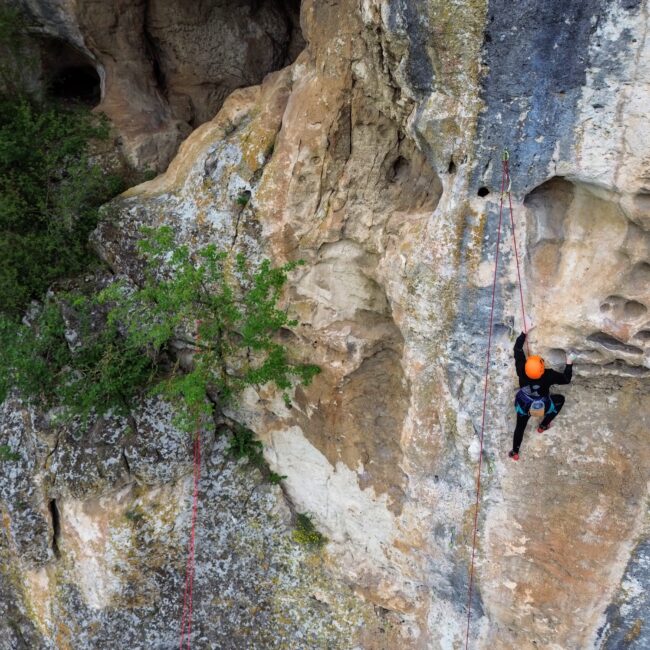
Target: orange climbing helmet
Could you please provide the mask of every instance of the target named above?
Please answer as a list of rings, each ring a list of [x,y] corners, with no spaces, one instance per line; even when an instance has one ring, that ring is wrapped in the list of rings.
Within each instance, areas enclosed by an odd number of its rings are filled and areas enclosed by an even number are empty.
[[[533,379],[539,379],[543,375],[545,370],[544,361],[539,355],[532,355],[527,358],[525,365],[525,373],[528,378]]]

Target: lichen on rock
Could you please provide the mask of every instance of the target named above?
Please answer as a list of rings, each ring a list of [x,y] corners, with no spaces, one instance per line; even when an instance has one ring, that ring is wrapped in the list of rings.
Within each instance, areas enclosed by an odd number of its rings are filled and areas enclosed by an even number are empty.
[[[322,371],[310,386],[296,389],[291,409],[270,387],[248,388],[224,415],[254,431],[282,487],[266,483],[255,469],[226,457],[224,439],[206,430],[198,535],[194,635],[195,644],[223,648],[458,648],[465,643],[487,337],[494,265],[498,262],[470,634],[471,648],[642,648],[647,636],[648,434],[650,263],[647,102],[650,79],[647,5],[639,2],[469,1],[303,0],[299,16],[306,47],[291,64],[221,98],[187,76],[187,53],[176,36],[196,25],[194,9],[180,32],[170,27],[171,3],[151,4],[154,46],[169,49],[158,72],[173,83],[165,106],[152,72],[137,91],[143,106],[117,101],[124,120],[134,119],[134,146],[160,148],[141,157],[169,158],[187,129],[171,134],[175,111],[196,128],[184,140],[165,173],[111,201],[92,240],[111,271],[137,282],[142,270],[134,249],[142,226],[170,225],[178,240],[195,249],[209,242],[257,261],[306,261],[293,272],[284,303],[300,323],[280,335],[296,359],[317,363]],[[8,647],[171,647],[177,643],[190,508],[191,441],[171,425],[170,406],[150,399],[133,412],[133,423],[107,417],[81,437],[72,429],[56,430],[15,396],[3,405],[0,441],[22,455],[0,478],[3,629]],[[515,413],[512,344],[521,327],[517,264],[506,204],[498,237],[502,148],[510,150],[514,215],[525,309],[538,326],[530,335],[531,348],[561,371],[568,350],[577,352],[573,382],[562,391],[567,403],[551,430],[538,436],[530,423],[518,465],[508,459]],[[70,6],[36,17],[82,47],[98,47],[90,3],[78,2],[86,23],[69,20]],[[329,541],[320,552],[293,543],[290,522],[302,512]],[[285,30],[274,3],[261,3],[258,19]],[[161,121],[150,142],[143,116]],[[126,15],[115,30],[128,34]],[[114,87],[103,103],[118,100]]]

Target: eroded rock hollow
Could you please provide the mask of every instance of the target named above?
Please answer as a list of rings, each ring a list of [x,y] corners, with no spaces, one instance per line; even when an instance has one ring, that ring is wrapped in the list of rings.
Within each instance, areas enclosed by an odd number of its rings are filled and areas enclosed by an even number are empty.
[[[282,487],[265,484],[255,470],[226,461],[222,439],[207,430],[199,527],[193,640],[198,648],[464,648],[488,330],[500,208],[502,149],[509,149],[516,239],[512,240],[507,211],[500,243],[469,643],[471,648],[644,648],[650,644],[648,589],[650,431],[650,128],[650,51],[647,2],[367,0],[224,2],[22,0],[44,49],[43,70],[59,93],[75,93],[108,114],[133,165],[165,172],[113,200],[92,240],[111,273],[138,276],[134,247],[141,226],[167,224],[191,247],[207,242],[260,259],[306,261],[294,273],[286,300],[300,324],[284,334],[296,357],[318,363],[322,370],[311,386],[297,389],[291,410],[271,389],[248,390],[227,416],[255,430],[271,469],[283,477]],[[0,648],[177,648],[190,509],[191,441],[174,427],[169,407],[151,398],[126,419],[103,418],[82,438],[72,427],[58,428],[14,396],[1,407],[0,438],[22,455],[1,476]],[[538,327],[529,336],[532,348],[561,371],[567,350],[578,355],[565,407],[550,431],[539,436],[529,424],[518,464],[507,459],[514,424],[512,344],[521,327],[515,240],[518,246],[525,308]],[[316,555],[291,542],[290,523],[295,512],[307,512],[330,542]]]

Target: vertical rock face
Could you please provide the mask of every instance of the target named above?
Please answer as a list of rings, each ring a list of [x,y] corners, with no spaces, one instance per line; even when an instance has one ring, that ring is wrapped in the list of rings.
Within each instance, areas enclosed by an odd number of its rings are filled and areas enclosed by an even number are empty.
[[[57,80],[50,67],[60,68],[65,64],[57,58],[51,42],[72,45],[88,67],[95,68],[101,80],[101,96],[95,102],[98,110],[106,113],[118,131],[124,151],[134,166],[164,170],[181,142],[193,128],[211,119],[234,89],[259,83],[266,74],[291,62],[304,46],[299,24],[299,5],[293,0],[273,0],[237,2],[218,0],[200,3],[187,3],[164,0],[137,0],[129,3],[86,0],[81,2],[20,0],[36,32],[49,37],[42,45],[43,80],[46,85]],[[79,79],[83,73],[78,66],[67,65],[67,77]]]
[[[251,427],[263,442],[271,469],[284,476],[282,493],[223,463],[218,441],[206,466],[204,537],[200,543],[196,640],[217,647],[308,647],[367,648],[457,648],[464,644],[487,334],[500,207],[501,149],[508,146],[525,308],[536,323],[530,347],[561,370],[567,349],[577,352],[573,383],[561,389],[567,404],[551,430],[540,437],[530,424],[518,465],[509,461],[515,382],[510,350],[521,323],[516,264],[507,216],[501,237],[469,643],[475,648],[642,648],[647,642],[647,519],[650,260],[647,105],[650,77],[647,5],[634,2],[490,2],[304,0],[300,21],[307,46],[292,65],[228,96],[217,115],[191,132],[165,174],[116,198],[93,241],[113,271],[139,276],[133,249],[140,225],[170,224],[192,246],[208,240],[256,259],[305,259],[292,280],[287,302],[301,324],[285,335],[296,357],[318,363],[323,371],[309,388],[297,389],[292,410],[269,389],[249,390],[229,415]],[[155,433],[168,414],[158,405],[134,439],[119,422],[102,425],[82,444],[64,435],[54,439],[36,415],[11,402],[4,406],[2,436],[24,451],[23,460],[1,479],[4,533],[0,550],[19,571],[3,573],[0,594],[15,594],[6,609],[8,647],[100,647],[107,641],[171,648],[179,604],[171,595],[180,583],[188,484],[188,445],[167,429]],[[143,113],[115,99],[124,120],[153,115],[150,106],[193,126],[208,119],[224,97],[199,81],[220,78],[210,62],[190,67],[197,43],[182,44],[194,28],[217,53],[222,44],[199,9],[150,2],[143,18],[136,3],[100,25],[91,4],[78,3],[75,38],[109,53],[121,37],[142,59],[145,46],[123,22],[133,12],[150,27],[148,46],[161,52],[141,84],[137,72],[120,75],[118,84],[137,86]],[[226,16],[239,35],[242,15],[259,18],[247,31],[271,39],[269,70],[295,49],[295,21],[275,3],[244,4],[239,15],[213,2],[209,16]],[[287,540],[288,504],[309,514],[330,540],[322,560],[309,560]],[[74,634],[57,627],[57,612],[64,612]],[[260,50],[242,45],[238,62]],[[114,70],[127,70],[119,56]]]

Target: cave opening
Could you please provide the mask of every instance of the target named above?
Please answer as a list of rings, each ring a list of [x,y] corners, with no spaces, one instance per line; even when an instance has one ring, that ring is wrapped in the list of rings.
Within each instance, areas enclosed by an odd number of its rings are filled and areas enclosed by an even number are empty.
[[[94,63],[89,57],[64,41],[51,38],[43,38],[40,44],[42,67],[42,74],[46,95],[50,98],[68,103],[79,104],[95,107],[101,99],[101,80]]]

